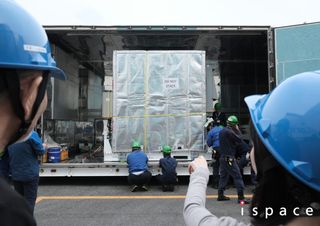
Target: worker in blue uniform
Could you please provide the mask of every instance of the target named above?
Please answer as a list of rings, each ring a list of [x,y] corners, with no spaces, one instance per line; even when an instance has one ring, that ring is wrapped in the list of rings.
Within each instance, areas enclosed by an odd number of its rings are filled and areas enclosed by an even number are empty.
[[[176,171],[177,163],[176,159],[172,158],[171,155],[172,148],[170,146],[166,145],[162,148],[163,156],[164,157],[159,160],[159,165],[162,171],[162,174],[157,176],[157,180],[159,181],[162,186],[162,190],[165,192],[166,191],[174,191],[174,187],[177,181],[177,175]]]
[[[244,184],[235,156],[238,145],[242,145],[242,139],[232,130],[238,127],[238,120],[236,116],[233,115],[227,118],[227,127],[223,128],[219,134],[220,146],[220,177],[218,189],[218,196],[217,201],[225,201],[231,199],[223,194],[226,186],[228,182],[229,174],[233,179],[234,183],[237,189],[238,197],[238,202],[248,204],[246,203],[250,203],[245,199],[244,194]]]
[[[38,156],[45,154],[45,149],[42,143],[42,141],[37,132],[33,131],[30,136],[26,141],[19,142],[8,146],[9,164],[11,172],[11,176],[15,190],[26,199],[33,213],[34,210],[35,203],[37,196],[38,185],[39,179],[39,165]]]
[[[129,170],[129,174],[128,179],[129,184],[132,185],[131,191],[134,192],[138,190],[146,191],[148,190],[147,186],[149,183],[151,179],[152,175],[148,170],[148,158],[141,148],[141,146],[140,142],[136,141],[135,140],[132,144],[132,151],[127,157],[127,162]]]
[[[223,127],[220,123],[220,121],[213,121],[213,126],[209,132],[207,138],[207,145],[212,148],[212,161],[213,161],[212,165],[213,169],[212,178],[212,187],[216,189],[218,189],[219,179],[219,173],[220,161],[219,163],[220,155],[220,149],[219,134],[223,128]]]
[[[236,152],[235,156],[237,160],[238,165],[241,173],[242,176],[243,174],[243,169],[248,165],[249,161],[249,153],[252,147],[249,143],[249,141],[246,142],[243,138],[243,135],[241,131],[238,126],[232,126],[231,128],[233,132],[241,138],[241,143],[239,143],[236,147]]]

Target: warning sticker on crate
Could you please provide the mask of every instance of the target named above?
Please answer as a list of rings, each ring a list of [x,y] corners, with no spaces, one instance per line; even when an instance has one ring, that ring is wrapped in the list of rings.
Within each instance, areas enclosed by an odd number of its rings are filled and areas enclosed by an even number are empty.
[[[163,88],[166,89],[170,89],[168,90],[175,89],[179,89],[179,82],[178,78],[165,78],[167,79],[163,79]]]

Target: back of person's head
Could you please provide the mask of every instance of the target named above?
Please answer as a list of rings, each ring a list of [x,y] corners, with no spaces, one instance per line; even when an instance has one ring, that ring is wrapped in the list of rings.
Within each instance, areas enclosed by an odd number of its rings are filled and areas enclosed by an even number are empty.
[[[286,80],[277,87],[273,92],[268,95],[258,96],[252,96],[245,98],[247,104],[250,112],[252,121],[250,130],[254,145],[254,153],[257,170],[257,185],[253,199],[251,209],[252,223],[255,225],[272,225],[285,224],[299,215],[303,217],[307,216],[306,211],[313,216],[320,216],[320,167],[319,160],[320,154],[319,150],[320,142],[319,136],[320,132],[320,127],[319,120],[313,120],[319,118],[320,110],[320,104],[319,100],[320,92],[320,74],[317,72],[310,72],[294,76]],[[266,208],[272,208],[273,213],[268,215],[271,210]]]
[[[51,55],[50,43],[43,27],[25,10],[17,3],[11,0],[2,0],[0,3],[0,75],[0,94],[2,98],[5,97],[10,99],[13,110],[21,122],[19,131],[15,138],[16,139],[28,131],[31,131],[31,123],[36,121],[35,116],[40,114],[38,110],[45,97],[47,83],[50,75],[61,79],[65,79],[64,72],[57,68],[55,62]],[[42,76],[41,84],[38,85],[37,95],[31,110],[31,113],[26,115],[27,110],[22,100],[24,89],[22,86],[26,86],[32,83],[37,76]]]
[[[311,188],[300,181],[296,178],[277,161],[268,150],[261,140],[252,125],[251,128],[251,133],[255,149],[255,160],[257,168],[257,184],[254,195],[252,200],[251,209],[252,223],[255,225],[271,225],[286,224],[295,217],[294,209],[299,208],[296,213],[300,214],[300,211],[310,207],[312,208],[313,216],[316,216],[320,214],[320,196],[319,192]],[[266,208],[272,208],[273,214],[266,218]],[[284,217],[280,215],[281,208],[286,208],[286,213]]]
[[[131,147],[132,147],[132,151],[141,150],[141,145],[139,141],[133,141]]]

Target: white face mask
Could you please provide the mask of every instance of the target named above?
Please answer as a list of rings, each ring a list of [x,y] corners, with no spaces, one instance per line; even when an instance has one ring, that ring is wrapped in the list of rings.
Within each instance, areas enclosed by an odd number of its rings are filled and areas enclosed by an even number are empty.
[[[255,159],[254,147],[252,147],[252,149],[250,153],[251,164],[253,169],[256,175],[257,173],[257,169]]]

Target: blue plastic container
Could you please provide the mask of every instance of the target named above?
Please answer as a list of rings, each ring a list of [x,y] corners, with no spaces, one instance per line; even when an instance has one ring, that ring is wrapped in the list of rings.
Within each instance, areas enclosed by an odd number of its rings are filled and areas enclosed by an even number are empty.
[[[47,152],[48,156],[48,162],[51,163],[56,163],[60,162],[61,157],[60,156],[60,149],[59,147],[56,147],[52,148],[48,148]]]

